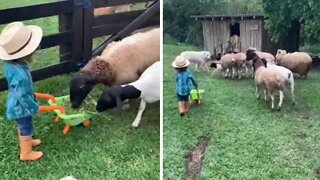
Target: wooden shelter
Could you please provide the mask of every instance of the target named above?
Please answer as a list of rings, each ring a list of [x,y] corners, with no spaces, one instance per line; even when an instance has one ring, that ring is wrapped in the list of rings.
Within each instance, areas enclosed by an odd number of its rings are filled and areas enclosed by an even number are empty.
[[[292,30],[288,32],[288,37],[291,37],[291,42],[281,43],[275,43],[271,42],[270,38],[264,26],[264,18],[262,14],[235,14],[231,15],[206,15],[192,16],[202,22],[204,42],[204,48],[214,54],[219,53],[224,53],[234,49],[234,47],[239,47],[240,52],[245,52],[249,47],[253,47],[259,50],[275,54],[277,49],[280,48],[286,49],[289,51],[298,50],[299,44],[299,37],[300,27],[296,28],[293,25],[293,32]],[[233,38],[238,36],[239,40],[235,42],[237,44],[232,44]]]

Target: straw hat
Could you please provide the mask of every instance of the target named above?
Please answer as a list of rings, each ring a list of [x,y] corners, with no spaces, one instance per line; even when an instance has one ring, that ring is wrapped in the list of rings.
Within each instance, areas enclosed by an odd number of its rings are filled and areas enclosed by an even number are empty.
[[[32,25],[26,26],[21,22],[14,22],[9,24],[3,29],[3,30],[0,35],[0,59],[5,60],[12,60],[27,56],[28,55],[35,51],[39,45],[43,35],[42,29],[40,27]]]
[[[189,60],[181,56],[178,56],[174,59],[176,60],[172,62],[172,66],[175,68],[182,68],[186,67],[190,64]]]

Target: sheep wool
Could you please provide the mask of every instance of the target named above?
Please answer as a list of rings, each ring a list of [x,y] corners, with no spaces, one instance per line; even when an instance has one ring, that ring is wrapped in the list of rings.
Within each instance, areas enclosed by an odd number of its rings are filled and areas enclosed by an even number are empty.
[[[287,68],[291,70],[292,72],[297,73],[301,76],[305,75],[306,77],[311,67],[312,62],[312,58],[308,54],[304,52],[300,52],[288,53],[284,50],[279,49],[277,52],[276,59],[278,64]]]
[[[144,72],[144,70],[160,59],[160,28],[156,28],[145,32],[137,33],[123,39],[117,42],[113,42],[109,44],[98,58],[106,62],[108,62],[109,66],[108,70],[113,72],[114,76],[114,82],[111,84],[116,84],[120,85],[132,82],[138,79],[140,75]],[[96,67],[97,62],[95,60],[91,60],[83,69],[83,71],[92,71],[92,69],[101,69],[104,67]]]

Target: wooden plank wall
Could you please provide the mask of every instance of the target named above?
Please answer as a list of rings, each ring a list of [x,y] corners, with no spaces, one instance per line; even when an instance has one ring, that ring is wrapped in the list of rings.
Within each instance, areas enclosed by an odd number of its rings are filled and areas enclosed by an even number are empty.
[[[241,47],[241,51],[244,52],[250,47],[254,47],[258,49],[259,50],[261,50],[261,31],[262,33],[261,27],[261,20],[239,20],[240,26],[240,31]]]
[[[224,43],[223,49],[224,49],[228,46],[227,45],[226,41],[228,41],[230,33],[228,21],[202,21],[203,27],[204,47],[204,48],[212,53],[214,52],[214,48],[216,47],[218,52],[220,52],[220,47],[218,46],[222,43]]]
[[[214,47],[216,47],[219,53],[221,48],[219,45],[223,42],[223,51],[227,48],[228,43],[227,42],[230,37],[230,20],[216,20],[212,21],[202,21],[203,30],[204,44],[204,48],[212,53],[214,52]],[[262,37],[263,27],[262,20],[238,20],[240,27],[241,52],[245,52],[249,47],[254,47],[261,51],[262,47]]]

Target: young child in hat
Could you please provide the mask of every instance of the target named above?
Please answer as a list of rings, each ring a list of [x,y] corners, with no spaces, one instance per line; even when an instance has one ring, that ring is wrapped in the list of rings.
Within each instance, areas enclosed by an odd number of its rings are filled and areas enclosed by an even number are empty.
[[[191,89],[190,86],[190,80],[196,90],[198,87],[197,83],[191,72],[187,68],[190,63],[189,60],[180,55],[175,58],[175,60],[172,64],[172,65],[176,70],[176,90],[178,102],[178,105],[180,116],[184,116],[184,115],[188,110],[189,103],[188,100]]]
[[[4,60],[3,71],[8,84],[8,94],[6,104],[6,115],[7,119],[16,121],[18,130],[20,153],[20,160],[24,161],[40,159],[44,153],[37,151],[32,151],[32,147],[35,146],[40,145],[41,141],[38,139],[32,139],[32,133],[33,129],[32,120],[33,116],[38,112],[38,104],[35,99],[32,79],[28,65],[32,60],[32,55],[39,45],[43,35],[42,29],[40,27],[31,25],[27,26],[20,22],[14,22],[7,25],[2,31],[0,35],[0,59]]]

